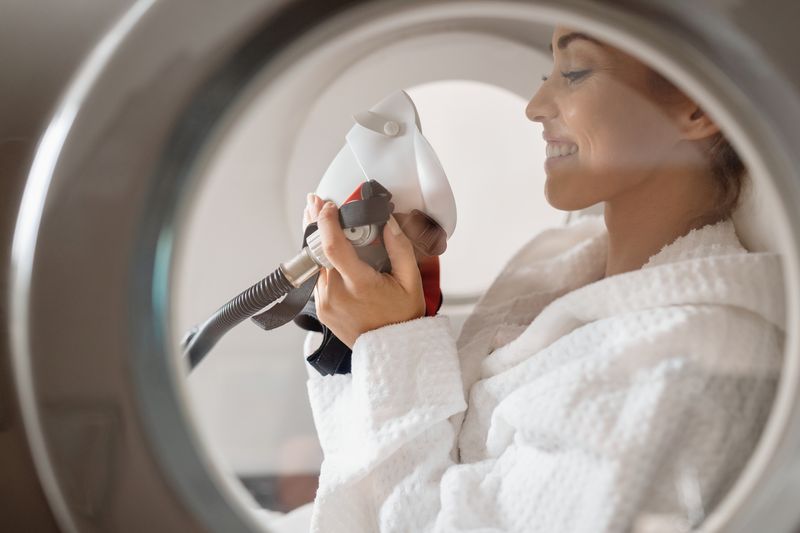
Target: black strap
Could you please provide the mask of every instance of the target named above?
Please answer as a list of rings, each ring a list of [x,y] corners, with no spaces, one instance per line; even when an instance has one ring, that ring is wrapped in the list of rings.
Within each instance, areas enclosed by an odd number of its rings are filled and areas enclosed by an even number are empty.
[[[328,328],[317,319],[315,301],[311,298],[304,309],[294,320],[297,325],[304,329],[322,333],[323,337],[322,341],[317,349],[307,357],[306,361],[322,375],[345,374],[350,373],[352,350],[346,345]]]
[[[339,219],[342,228],[346,228],[374,224],[382,224],[387,221],[393,210],[394,204],[385,197],[371,197],[358,201],[352,202],[342,205],[339,211]]]

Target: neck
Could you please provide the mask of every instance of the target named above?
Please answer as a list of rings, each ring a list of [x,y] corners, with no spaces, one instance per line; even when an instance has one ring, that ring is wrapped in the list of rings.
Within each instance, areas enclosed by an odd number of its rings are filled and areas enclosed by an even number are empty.
[[[605,223],[609,234],[606,277],[638,269],[665,246],[695,228],[701,227],[710,221],[709,215],[713,212],[713,181],[707,173],[699,171],[692,172],[683,170],[651,176],[636,187],[605,202]]]

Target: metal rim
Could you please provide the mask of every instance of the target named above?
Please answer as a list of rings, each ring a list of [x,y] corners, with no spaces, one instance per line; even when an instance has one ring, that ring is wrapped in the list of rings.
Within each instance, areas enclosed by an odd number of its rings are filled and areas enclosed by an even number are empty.
[[[675,79],[715,115],[754,171],[775,177],[773,194],[782,207],[783,237],[791,253],[786,258],[788,294],[798,295],[798,240],[799,216],[790,207],[797,204],[800,161],[791,141],[797,139],[798,102],[788,83],[766,62],[742,61],[733,69],[729,58],[759,54],[743,34],[716,16],[713,10],[682,2],[645,3],[631,2],[625,8],[579,2],[451,2],[370,5],[343,14],[336,24],[368,21],[379,32],[394,24],[396,30],[423,20],[506,15],[542,23],[563,23],[589,30],[613,44],[631,50]],[[130,298],[137,313],[132,325],[140,343],[125,357],[133,371],[140,412],[153,451],[187,506],[210,528],[248,531],[253,523],[236,519],[237,511],[230,510],[231,498],[213,484],[220,477],[213,474],[197,479],[190,470],[198,466],[213,471],[187,423],[173,359],[167,356],[165,322],[167,318],[170,257],[180,194],[188,184],[197,153],[209,139],[201,135],[186,154],[187,160],[176,161],[174,152],[168,163],[183,176],[157,192],[161,209],[145,222],[135,260],[150,273],[133,281]],[[98,47],[66,94],[37,152],[20,212],[14,239],[11,292],[13,365],[27,432],[45,490],[63,528],[78,531],[56,477],[44,422],[38,411],[41,398],[31,361],[38,356],[29,343],[35,325],[29,291],[37,282],[34,260],[38,250],[59,237],[40,233],[40,223],[46,209],[59,198],[48,188],[64,154],[67,137],[79,134],[76,119],[87,113],[100,88],[109,84],[107,69],[118,47],[133,47],[148,35],[137,27],[154,2],[138,2]],[[771,509],[744,501],[757,489],[772,493],[781,489],[766,473],[775,470],[775,453],[788,458],[790,440],[798,437],[788,433],[790,412],[796,398],[798,334],[792,329],[787,332],[787,357],[773,414],[754,456],[736,487],[706,525],[710,531],[733,526],[733,518],[751,520]],[[223,73],[214,100],[225,105],[204,114],[209,126],[234,116],[228,106],[242,88]],[[685,41],[676,44],[656,16],[666,16],[684,32]],[[242,47],[232,64],[248,58],[255,69],[262,66],[263,56],[252,57],[253,48]],[[710,43],[701,40],[703,28],[717,37],[725,34],[729,40]],[[198,110],[188,107],[183,124],[197,125]],[[276,60],[264,72],[278,80],[281,64]],[[788,313],[791,322],[798,312],[797,299],[790,299]],[[767,98],[758,79],[774,79]],[[310,43],[321,37],[312,33],[297,43]],[[309,19],[302,31],[322,19]],[[320,31],[330,37],[330,25]],[[290,47],[297,54],[301,44]],[[170,413],[159,412],[165,404]],[[748,102],[759,102],[758,110]]]

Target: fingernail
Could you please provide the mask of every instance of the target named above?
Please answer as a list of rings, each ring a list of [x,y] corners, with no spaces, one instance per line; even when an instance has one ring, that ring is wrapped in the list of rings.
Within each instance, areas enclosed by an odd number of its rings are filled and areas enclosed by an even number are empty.
[[[387,224],[393,236],[398,236],[401,232],[402,231],[399,225],[395,219],[391,214],[387,222]]]
[[[312,207],[314,203],[314,193],[308,193],[307,198],[307,205],[310,207]]]
[[[336,208],[336,204],[333,202],[329,201],[324,204],[323,209],[334,209]]]

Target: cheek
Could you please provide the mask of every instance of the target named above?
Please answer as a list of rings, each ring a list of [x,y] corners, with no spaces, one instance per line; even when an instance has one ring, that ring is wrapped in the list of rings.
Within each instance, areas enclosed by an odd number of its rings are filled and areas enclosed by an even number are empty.
[[[580,161],[585,170],[593,170],[599,173],[631,174],[636,175],[648,172],[661,158],[669,145],[668,122],[657,106],[632,89],[622,84],[609,82],[588,87],[574,95],[573,101],[565,109],[564,120],[580,147]]]
[[[581,209],[613,197],[645,180],[657,166],[663,163],[675,136],[659,108],[629,87],[607,80],[596,80],[566,96],[560,103],[560,110],[566,131],[580,147],[575,165],[563,166],[548,175],[545,191],[548,200],[554,207],[570,210]]]

